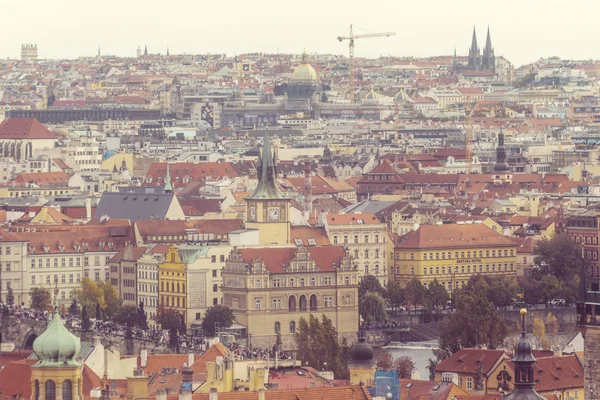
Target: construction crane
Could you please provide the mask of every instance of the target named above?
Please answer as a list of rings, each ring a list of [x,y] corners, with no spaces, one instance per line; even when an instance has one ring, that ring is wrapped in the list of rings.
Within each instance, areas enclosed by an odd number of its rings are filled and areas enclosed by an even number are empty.
[[[383,37],[387,37],[396,35],[396,32],[371,33],[367,34],[354,35],[353,30],[353,25],[350,25],[349,32],[348,36],[340,36],[336,39],[341,42],[344,40],[349,40],[349,62],[351,94],[350,101],[354,104],[354,88],[355,84],[354,67],[354,40],[357,39],[370,38]]]

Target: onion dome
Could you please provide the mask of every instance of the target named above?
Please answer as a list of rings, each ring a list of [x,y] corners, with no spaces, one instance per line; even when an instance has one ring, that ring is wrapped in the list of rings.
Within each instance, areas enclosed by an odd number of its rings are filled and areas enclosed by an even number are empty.
[[[80,366],[75,357],[79,354],[81,346],[80,341],[77,337],[70,333],[63,324],[60,318],[57,300],[55,300],[54,310],[53,314],[50,318],[47,328],[33,343],[33,349],[39,360],[34,366],[39,367]]]
[[[308,63],[308,58],[306,52],[303,52],[301,64],[297,66],[291,75],[290,82],[316,82],[318,79],[318,74],[314,67]]]
[[[350,357],[351,359],[350,364],[356,366],[362,365],[369,366],[373,364],[374,352],[372,347],[366,341],[365,337],[360,337],[357,343],[353,345],[350,351]]]

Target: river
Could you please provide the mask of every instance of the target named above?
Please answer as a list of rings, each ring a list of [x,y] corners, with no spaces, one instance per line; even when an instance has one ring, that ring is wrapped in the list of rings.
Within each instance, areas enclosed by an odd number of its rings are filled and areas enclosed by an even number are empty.
[[[409,356],[415,364],[416,371],[420,374],[419,379],[425,380],[429,380],[429,372],[427,368],[429,362],[429,358],[435,358],[431,350],[438,346],[438,340],[431,340],[433,341],[415,342],[392,342],[388,345],[382,348],[375,349],[375,354],[386,352],[391,354],[393,358],[398,358],[402,356]]]

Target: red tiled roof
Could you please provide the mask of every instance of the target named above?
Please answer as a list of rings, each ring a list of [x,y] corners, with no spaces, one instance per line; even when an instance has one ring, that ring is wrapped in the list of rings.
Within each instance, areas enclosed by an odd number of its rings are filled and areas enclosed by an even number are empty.
[[[185,186],[189,183],[207,180],[217,180],[222,178],[238,176],[235,165],[229,162],[203,162],[195,164],[188,162],[169,164],[172,186],[176,188]],[[156,186],[163,186],[166,173],[166,163],[153,163],[150,167],[146,175],[146,184]]]
[[[221,343],[219,342],[214,344],[203,354],[196,359],[195,363],[191,366],[195,373],[206,373],[206,362],[215,361],[217,356],[224,357],[229,357],[229,350]]]
[[[49,130],[36,119],[34,118],[9,118],[0,123],[0,139],[56,139],[56,135]]]
[[[209,234],[224,235],[236,230],[243,229],[242,221],[238,219],[207,219],[205,220],[195,220],[191,221],[177,220],[139,220],[135,222],[136,229],[144,238],[148,235],[185,235],[185,230],[194,230],[201,234]]]
[[[371,224],[379,224],[380,222],[376,215],[372,213],[350,213],[346,214],[327,214],[327,223],[330,225],[338,225]]]
[[[396,244],[396,248],[405,249],[450,248],[481,247],[497,246],[508,247],[515,247],[516,245],[511,239],[501,234],[482,224],[461,225],[455,224],[449,224],[445,225],[422,225],[417,230],[400,237]]]
[[[488,374],[498,361],[503,358],[508,359],[508,355],[503,350],[488,350],[480,349],[466,348],[460,350],[456,353],[436,366],[436,372],[475,373],[481,364],[482,371],[484,374]]]
[[[59,186],[66,186],[68,183],[68,175],[62,171],[57,172],[46,172],[26,173],[22,173],[16,176],[11,182],[15,184],[17,187],[21,187],[27,184],[33,183],[40,187]]]
[[[29,399],[31,396],[31,365],[37,362],[37,360],[26,359],[9,363],[0,370],[0,376],[1,390],[0,397],[5,399],[14,398]]]
[[[303,246],[315,246],[315,244],[310,244],[307,239],[314,239],[317,246],[330,246],[331,243],[324,228],[322,227],[291,226],[290,231],[290,238],[292,243],[296,243],[296,239],[301,240]]]
[[[249,264],[254,260],[258,259],[262,260],[264,266],[272,273],[285,273],[284,266],[289,266],[291,261],[295,258],[296,254],[297,248],[245,248],[239,250],[241,256],[244,261]],[[341,260],[346,254],[343,246],[324,246],[322,247],[308,247],[309,254],[316,264],[320,271],[335,271],[333,264],[340,265]]]
[[[339,387],[309,388],[299,389],[291,389],[269,390],[265,391],[265,399],[268,400],[358,400],[373,400],[365,386],[341,386]],[[259,396],[258,392],[241,392],[218,393],[219,400],[258,400]],[[209,400],[209,393],[193,394],[192,400]],[[167,396],[167,400],[177,400],[178,396]]]
[[[584,370],[581,362],[577,355],[571,355],[569,356],[538,358],[534,366],[534,371],[535,389],[539,392],[548,392],[565,390],[573,388],[583,388],[584,384]]]

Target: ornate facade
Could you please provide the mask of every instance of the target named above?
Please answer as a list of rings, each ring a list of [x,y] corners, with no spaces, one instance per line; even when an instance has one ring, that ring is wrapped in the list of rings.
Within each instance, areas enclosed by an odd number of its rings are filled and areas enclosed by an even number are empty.
[[[321,247],[277,248],[253,248],[233,249],[223,271],[223,290],[224,305],[232,309],[237,322],[246,327],[250,345],[269,348],[276,344],[280,334],[283,349],[293,349],[293,336],[301,318],[307,319],[311,313],[318,317],[325,315],[330,318],[339,335],[355,340],[358,327],[358,271],[344,248],[340,246],[325,246]]]

